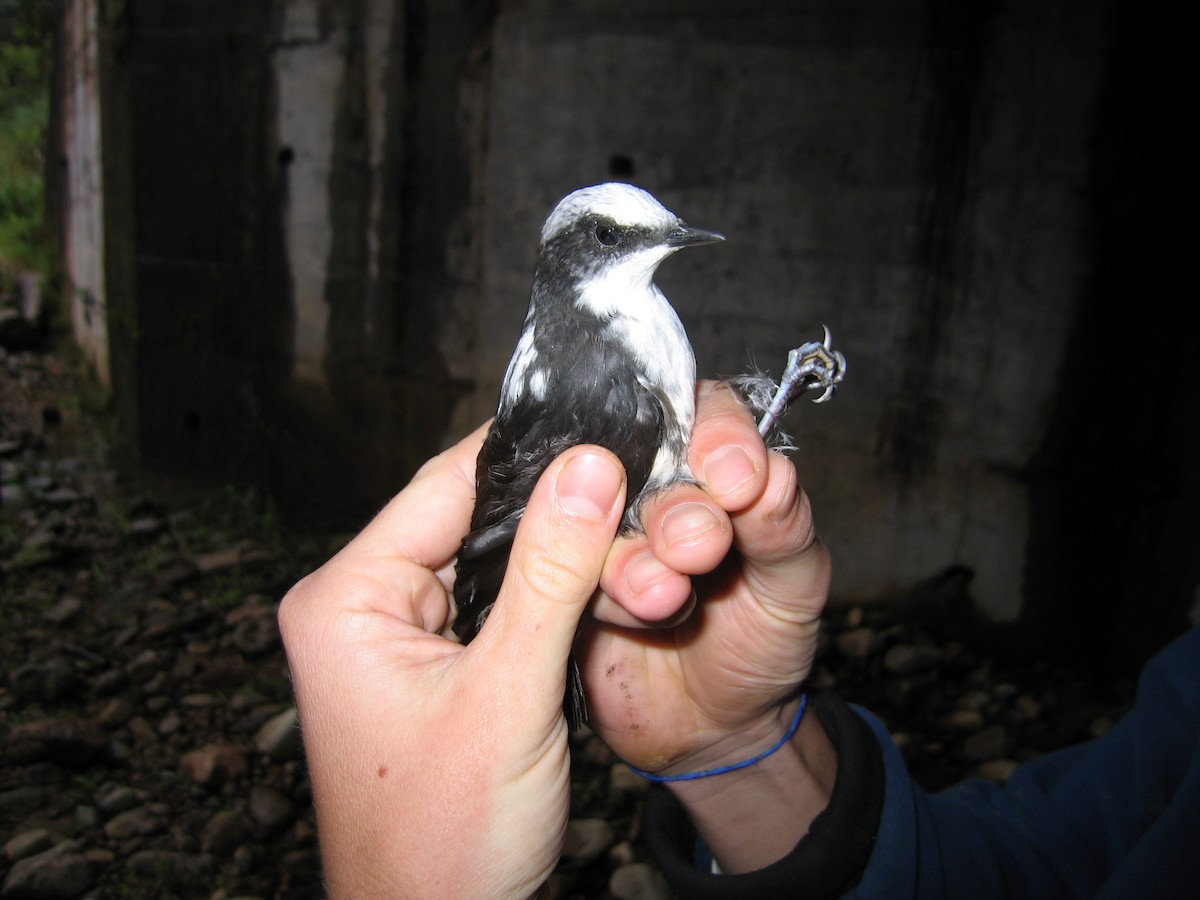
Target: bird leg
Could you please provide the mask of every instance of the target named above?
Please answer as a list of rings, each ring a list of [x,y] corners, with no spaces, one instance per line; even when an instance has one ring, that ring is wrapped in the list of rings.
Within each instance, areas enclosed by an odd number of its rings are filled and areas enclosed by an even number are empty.
[[[822,387],[823,393],[812,402],[823,403],[832,397],[838,384],[843,380],[847,366],[844,354],[832,349],[829,329],[823,325],[824,337],[821,342],[809,342],[789,351],[786,367],[773,397],[758,425],[759,435],[767,436],[793,400],[802,394]]]

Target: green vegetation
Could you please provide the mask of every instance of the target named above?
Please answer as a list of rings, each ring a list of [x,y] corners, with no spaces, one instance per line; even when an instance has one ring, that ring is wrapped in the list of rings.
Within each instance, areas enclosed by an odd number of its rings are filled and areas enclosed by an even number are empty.
[[[53,60],[53,5],[45,0],[0,0],[0,282],[8,280],[20,269],[50,273],[52,240],[44,211],[45,148],[49,110],[49,90]]]

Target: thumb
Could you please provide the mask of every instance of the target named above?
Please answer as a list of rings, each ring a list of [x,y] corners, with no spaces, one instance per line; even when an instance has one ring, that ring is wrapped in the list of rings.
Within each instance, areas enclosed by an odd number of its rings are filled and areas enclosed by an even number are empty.
[[[581,614],[596,588],[623,511],[626,486],[624,468],[611,452],[595,446],[576,446],[562,453],[539,479],[516,532],[504,581],[481,638],[504,655],[510,665],[560,681]]]

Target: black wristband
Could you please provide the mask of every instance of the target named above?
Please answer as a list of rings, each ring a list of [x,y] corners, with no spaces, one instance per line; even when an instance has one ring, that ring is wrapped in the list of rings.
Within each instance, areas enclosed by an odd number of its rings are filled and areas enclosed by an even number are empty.
[[[760,870],[736,875],[714,875],[695,866],[696,831],[682,805],[663,787],[654,787],[649,794],[645,817],[647,844],[665,877],[679,898],[754,898],[787,897],[817,900],[839,897],[857,884],[869,860],[883,806],[884,772],[882,752],[870,727],[837,696],[825,692],[814,694],[811,703],[837,752],[838,770],[829,805],[813,820],[808,833],[787,856]]]

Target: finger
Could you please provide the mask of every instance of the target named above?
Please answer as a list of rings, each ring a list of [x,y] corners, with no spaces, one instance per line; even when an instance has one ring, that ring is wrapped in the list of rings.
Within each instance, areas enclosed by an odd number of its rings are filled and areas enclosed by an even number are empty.
[[[730,513],[745,508],[758,500],[767,484],[768,453],[749,410],[726,383],[703,380],[697,388],[697,413],[689,451],[689,462],[710,496]]]
[[[695,608],[697,597],[688,579],[686,583],[686,592],[678,602],[674,597],[666,603],[643,603],[641,598],[623,605],[604,591],[597,592],[589,609],[591,616],[595,621],[628,629],[661,629],[674,627],[687,620]]]
[[[716,567],[728,552],[733,540],[732,526],[725,511],[696,485],[680,485],[653,498],[644,506],[642,514],[643,532],[619,538],[612,546],[600,582],[607,600],[595,603],[592,613],[595,618],[624,626],[631,621],[662,622],[674,618],[692,594],[691,575],[705,573]],[[608,601],[623,607],[626,613],[616,612]]]
[[[795,466],[783,454],[771,453],[769,457],[767,488],[755,504],[733,515],[734,542],[742,557],[745,574],[760,602],[774,614],[793,622],[811,622],[820,614],[831,581],[831,567],[827,548],[817,538],[811,507],[807,496],[799,485]]]
[[[600,584],[601,592],[590,609],[591,615],[600,621],[628,627],[636,627],[637,623],[660,622],[672,618],[688,600],[692,593],[691,578],[658,559],[644,532],[620,537],[614,542],[606,560]]]
[[[647,540],[659,561],[683,574],[695,575],[711,571],[725,556],[732,545],[733,533],[729,515],[706,491],[696,485],[681,485],[650,500],[644,507],[642,518]]]
[[[599,447],[576,447],[564,452],[543,475],[532,494],[515,537],[505,578],[492,612],[472,648],[482,642],[483,649],[499,649],[510,666],[534,676],[552,677],[560,682],[582,611],[595,591],[622,514],[625,495],[625,472],[616,456]]]

